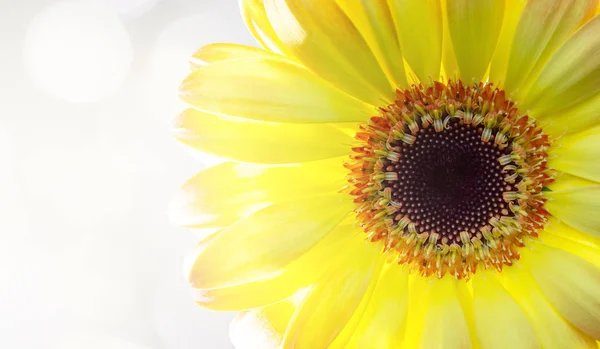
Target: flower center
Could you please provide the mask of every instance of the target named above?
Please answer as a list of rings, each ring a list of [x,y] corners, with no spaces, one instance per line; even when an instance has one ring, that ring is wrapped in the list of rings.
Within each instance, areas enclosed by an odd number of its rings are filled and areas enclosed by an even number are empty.
[[[428,87],[414,86],[404,91],[398,91],[395,103],[380,109],[380,115],[372,117],[356,135],[359,145],[353,148],[354,152],[346,166],[351,171],[349,192],[355,197],[357,218],[371,242],[381,243],[384,252],[426,276],[436,274],[440,277],[450,274],[458,278],[469,278],[479,265],[499,269],[519,258],[518,248],[523,247],[526,237],[535,237],[546,221],[547,212],[543,208],[542,189],[552,181],[552,174],[546,166],[547,149],[550,143],[548,136],[526,115],[520,115],[514,103],[491,84],[481,83],[468,88],[461,82],[450,81],[447,85],[437,82]]]

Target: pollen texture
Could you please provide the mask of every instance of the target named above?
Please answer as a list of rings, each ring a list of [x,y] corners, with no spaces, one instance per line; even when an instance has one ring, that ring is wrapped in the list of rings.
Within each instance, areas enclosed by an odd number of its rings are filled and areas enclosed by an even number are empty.
[[[519,248],[523,247],[527,237],[535,237],[548,218],[541,192],[552,180],[552,172],[546,167],[547,151],[551,140],[532,119],[519,113],[517,106],[506,95],[504,91],[485,83],[467,86],[460,81],[451,81],[446,84],[437,82],[429,86],[414,86],[404,91],[397,91],[397,99],[393,104],[380,108],[379,113],[362,126],[356,137],[358,142],[346,167],[350,170],[348,192],[354,197],[356,215],[369,240],[382,245],[382,252],[387,253],[391,261],[409,265],[412,270],[426,276],[436,274],[439,278],[449,274],[460,279],[469,277],[480,267],[501,269],[519,258]]]

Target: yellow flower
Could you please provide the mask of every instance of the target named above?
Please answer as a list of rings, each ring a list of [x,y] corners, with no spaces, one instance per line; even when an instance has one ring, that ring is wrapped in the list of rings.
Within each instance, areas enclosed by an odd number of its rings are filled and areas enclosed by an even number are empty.
[[[241,0],[241,8],[248,28],[265,49],[229,44],[213,44],[200,49],[192,58],[192,72],[181,86],[181,98],[192,107],[177,117],[175,135],[182,144],[229,159],[190,178],[174,201],[172,219],[181,226],[216,230],[198,245],[186,269],[198,303],[215,310],[242,311],[231,328],[236,348],[345,348],[368,349],[406,348],[559,349],[598,348],[600,333],[600,20],[598,0]]]

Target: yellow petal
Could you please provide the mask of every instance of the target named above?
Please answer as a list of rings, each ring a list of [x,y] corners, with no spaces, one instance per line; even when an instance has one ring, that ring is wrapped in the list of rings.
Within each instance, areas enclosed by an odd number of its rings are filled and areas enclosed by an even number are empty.
[[[600,237],[600,215],[597,213],[600,212],[600,186],[584,187],[570,190],[545,192],[545,197],[549,200],[545,203],[545,207],[553,216],[569,225],[593,236]]]
[[[600,93],[598,95],[578,104],[572,106],[566,109],[557,111],[552,111],[547,115],[538,115],[538,119],[543,126],[545,132],[559,137],[565,134],[578,132],[600,124],[600,113],[597,112],[600,110]]]
[[[596,339],[600,339],[600,291],[600,268],[597,267],[581,258],[562,250],[546,246],[538,242],[531,250],[524,251],[523,263],[531,272],[540,289],[548,300],[560,313],[565,319],[584,333]]]
[[[442,52],[443,26],[440,0],[388,0],[388,2],[395,24],[402,51],[405,59],[418,79],[422,82],[427,82],[438,79],[440,75]]]
[[[458,65],[454,51],[448,20],[448,13],[447,9],[449,0],[441,0],[442,18],[443,23],[442,56],[442,67],[443,69],[441,73],[440,81],[451,79],[458,79],[459,75]]]
[[[240,0],[240,5],[242,13],[242,16],[246,25],[256,40],[264,47],[275,52],[280,52],[284,51],[284,46],[271,25],[267,16],[264,4],[264,0]]]
[[[556,248],[562,249],[579,256],[591,262],[600,266],[600,238],[589,235],[561,222],[555,218],[550,218],[549,221],[544,229],[543,234],[540,238],[542,242]]]
[[[540,241],[549,246],[566,251],[572,254],[582,258],[600,268],[600,239],[580,231],[552,218],[540,235]]]
[[[400,348],[403,340],[406,323],[406,316],[408,304],[408,271],[400,266],[395,264],[391,264],[384,267],[375,289],[360,323],[347,347],[349,349],[360,349],[364,348],[379,349]]]
[[[586,24],[571,37],[559,48],[545,66],[537,80],[533,84],[523,104],[535,118],[539,115],[542,119],[558,110],[567,108],[585,101],[600,94],[600,34],[600,15]]]
[[[408,87],[402,54],[395,30],[393,19],[386,0],[337,0],[338,4],[352,21],[366,41],[388,78],[393,87],[401,89]]]
[[[553,182],[549,185],[550,189],[554,191],[558,191],[574,189],[582,187],[600,185],[600,183],[588,180],[562,172],[558,172],[557,176]]]
[[[267,50],[250,46],[226,43],[213,43],[202,47],[194,53],[190,59],[190,64],[193,71],[207,64],[225,60],[243,58],[276,58],[285,59],[284,57]]]
[[[370,298],[379,275],[384,259],[380,252],[369,242],[358,241],[343,252],[345,259],[322,278],[313,286],[299,307],[286,333],[281,348],[286,349],[292,348],[301,349],[328,348],[354,314],[364,297]]]
[[[574,175],[593,181],[600,182],[600,161],[597,160],[600,158],[600,126],[585,132],[574,134],[558,139],[551,150],[551,155],[548,165],[555,169]]]
[[[375,105],[380,105],[382,101],[389,102],[395,100],[395,92],[369,47],[357,29],[346,15],[333,0],[264,0],[265,9],[271,24],[284,46],[285,51],[289,53],[312,71],[341,89],[366,102]]]
[[[441,279],[431,278],[424,278],[418,275],[414,275],[409,282],[409,301],[406,334],[403,348],[437,349],[441,348],[448,349],[468,349],[472,347],[467,321],[460,301],[461,293],[459,289],[465,287],[464,281],[459,281],[451,277],[445,277]]]
[[[456,0],[447,2],[448,25],[459,70],[459,78],[467,83],[473,81],[478,82],[482,80],[488,68],[498,40],[503,20],[505,4],[503,0],[480,0],[476,1],[466,0]]]
[[[531,274],[522,269],[516,268],[507,268],[502,271],[502,280],[506,288],[527,315],[529,321],[535,332],[539,341],[532,342],[531,348],[558,349],[572,348],[573,349],[595,349],[595,340],[582,333],[566,321],[548,302],[543,293],[541,293]],[[503,332],[503,334],[510,337],[519,327],[515,324],[512,331]],[[518,346],[507,346],[505,347],[518,348]]]
[[[187,227],[205,228],[210,227],[224,227],[251,213],[272,203],[291,201],[309,196],[328,193],[334,193],[344,186],[345,182],[344,177],[348,171],[341,165],[345,158],[335,158],[326,160],[287,166],[265,166],[250,164],[225,163],[206,169],[187,181],[175,196],[170,207],[171,220],[176,224]]]
[[[197,251],[194,256],[195,261],[192,265],[188,275],[189,280],[194,288],[206,289],[223,287],[275,276],[289,264],[304,254],[319,242],[351,212],[353,206],[350,199],[338,194],[331,194],[327,196],[317,196],[301,200],[274,204],[238,221],[234,224],[218,233],[217,237],[206,246]]]
[[[192,109],[188,109],[179,115],[175,122],[173,133],[178,141],[195,149],[225,158],[247,162],[273,164],[280,163],[295,163],[341,156],[350,154],[350,145],[354,142],[354,138],[333,125],[325,124],[302,124],[268,123],[239,118],[221,116]]]
[[[336,227],[311,249],[302,256],[287,266],[273,277],[260,279],[242,284],[210,289],[195,289],[195,299],[198,304],[210,309],[225,311],[237,311],[261,307],[290,297],[319,280],[325,272],[329,271],[331,266],[339,263],[345,259],[340,255],[340,251],[347,251],[348,247],[364,240],[364,233],[355,229],[353,217]]]
[[[586,17],[592,4],[597,4],[597,0],[532,0],[527,2],[516,30],[509,58],[504,88],[510,92],[518,91],[518,96],[522,98],[549,58],[564,41],[580,24]]]
[[[497,279],[495,271],[489,272],[478,270],[473,279],[473,288],[475,323],[477,337],[482,348],[491,349],[528,349],[540,347],[530,321],[515,300],[504,288]]]
[[[527,0],[505,0],[505,6],[502,27],[494,54],[490,66],[490,80],[501,86],[505,80],[511,48],[517,27]]]
[[[288,324],[296,308],[295,304],[290,300],[285,300],[268,306],[239,313],[233,321],[230,327],[230,337],[232,342],[236,349],[278,349]]]
[[[353,122],[366,120],[374,111],[373,107],[358,100],[333,87],[307,70],[291,62],[279,59],[245,58],[218,62],[199,68],[187,77],[180,87],[180,98],[195,108],[203,111],[266,121],[281,122],[312,123]]]

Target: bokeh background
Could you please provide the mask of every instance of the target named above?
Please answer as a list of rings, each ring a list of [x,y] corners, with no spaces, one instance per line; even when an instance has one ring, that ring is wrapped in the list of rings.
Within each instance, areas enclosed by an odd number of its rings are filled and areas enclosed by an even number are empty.
[[[232,348],[228,338],[228,327],[233,314],[211,312],[195,306],[182,272],[183,260],[198,239],[195,232],[174,227],[169,222],[167,211],[169,201],[178,186],[198,171],[214,163],[214,158],[188,152],[170,137],[170,122],[182,108],[176,97],[178,84],[188,72],[187,58],[200,46],[213,42],[233,42],[255,45],[243,24],[236,0],[0,0],[0,347],[14,349],[168,349]]]

